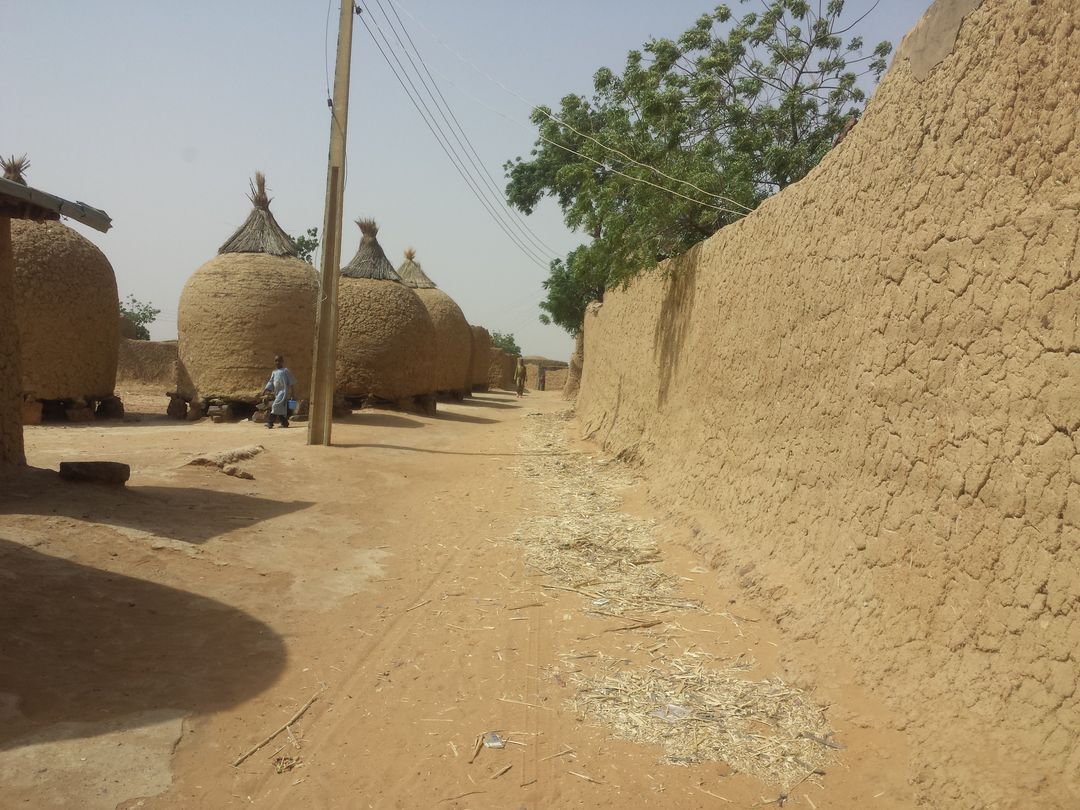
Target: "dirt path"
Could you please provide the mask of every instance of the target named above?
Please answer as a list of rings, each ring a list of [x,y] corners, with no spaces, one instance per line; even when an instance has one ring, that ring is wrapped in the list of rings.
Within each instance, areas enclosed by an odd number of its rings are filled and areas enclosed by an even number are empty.
[[[566,406],[554,393],[520,401],[496,392],[441,408],[438,418],[365,410],[335,426],[335,448],[307,448],[303,430],[273,431],[254,425],[177,424],[154,418],[110,426],[42,427],[26,432],[31,464],[54,468],[61,458],[111,458],[132,464],[132,481],[122,493],[69,486],[42,472],[8,484],[0,508],[0,779],[11,807],[145,808],[375,808],[748,807],[780,797],[783,786],[736,774],[723,763],[669,764],[661,747],[616,738],[583,696],[602,679],[668,671],[673,661],[714,669],[738,663],[740,684],[762,684],[779,675],[797,700],[821,709],[842,750],[829,748],[826,765],[789,791],[788,807],[910,807],[903,740],[877,706],[853,688],[839,661],[831,684],[802,683],[781,654],[789,645],[760,609],[747,605],[656,527],[661,555],[645,564],[695,607],[633,630],[639,611],[607,609],[604,577],[573,591],[541,560],[536,544],[566,507],[570,526],[594,496],[622,499],[633,520],[649,517],[636,488],[624,489],[589,447],[571,441],[554,415]],[[257,444],[266,449],[241,465],[253,481],[185,464],[189,458]],[[231,763],[315,697],[304,717],[235,769]],[[556,488],[569,471],[595,482],[580,504]],[[477,736],[497,730],[506,747],[476,751]]]

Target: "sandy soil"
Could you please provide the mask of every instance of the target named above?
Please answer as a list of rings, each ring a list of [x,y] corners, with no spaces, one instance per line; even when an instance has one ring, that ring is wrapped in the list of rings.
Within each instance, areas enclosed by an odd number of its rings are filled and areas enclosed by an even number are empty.
[[[257,424],[175,423],[151,414],[166,404],[158,392],[123,391],[130,422],[36,427],[25,431],[31,472],[4,483],[0,521],[0,806],[35,808],[522,808],[749,807],[777,799],[780,790],[715,763],[680,766],[662,763],[660,748],[614,739],[609,730],[586,723],[568,703],[576,691],[566,663],[576,655],[634,659],[663,629],[618,630],[626,621],[587,613],[588,601],[577,593],[548,589],[510,538],[523,522],[550,508],[539,482],[521,474],[521,436],[529,421],[566,408],[558,393],[534,394],[521,401],[497,391],[441,408],[435,418],[376,409],[336,422],[333,448],[307,448],[304,427],[270,431]],[[763,605],[748,604],[733,584],[720,582],[677,542],[664,542],[660,568],[681,578],[684,593],[706,609],[684,617],[660,641],[725,657],[752,656],[760,663],[753,678],[781,675],[822,703],[843,746],[825,772],[792,789],[786,806],[897,808],[912,806],[904,738],[881,706],[851,685],[850,671],[832,651],[784,637]],[[62,483],[51,471],[64,459],[113,459],[131,464],[132,479],[123,491]],[[191,457],[255,444],[266,450],[242,465],[255,480],[228,477],[212,467],[185,466]],[[232,762],[284,723],[313,696],[318,696],[301,719],[237,768]],[[803,683],[790,651],[833,675],[824,683]],[[513,741],[503,749],[483,749],[472,762],[477,735],[494,729]],[[547,452],[595,456],[595,449],[566,437]],[[649,517],[642,487],[625,492],[626,511]],[[660,526],[662,538],[677,540],[674,527]]]

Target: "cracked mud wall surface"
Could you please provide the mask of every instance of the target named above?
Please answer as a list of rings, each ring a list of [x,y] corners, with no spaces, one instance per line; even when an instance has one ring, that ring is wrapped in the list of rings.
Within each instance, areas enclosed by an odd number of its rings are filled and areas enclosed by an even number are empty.
[[[1080,435],[1080,339],[1077,334],[1080,263],[1080,6],[1073,0],[986,0],[963,20],[953,46],[920,80],[911,73],[911,58],[900,54],[856,129],[803,181],[768,201],[758,211],[596,306],[586,314],[584,367],[577,410],[584,432],[649,472],[656,492],[677,511],[699,516],[695,544],[713,563],[771,601],[780,620],[795,636],[833,645],[857,665],[859,676],[902,711],[915,753],[911,765],[924,805],[939,807],[1080,807]]]
[[[11,243],[14,260],[14,295],[21,353],[22,394],[35,399],[107,398],[114,393],[119,335],[119,305],[114,271],[102,251],[72,228],[55,221],[36,222],[16,219],[11,222]]]
[[[0,464],[23,464],[25,460],[21,416],[21,386],[14,382],[21,380],[18,332],[11,303],[14,299],[14,266],[11,243],[10,220],[6,217],[0,217],[0,301],[8,302],[6,310],[0,318],[0,378],[6,382],[0,389]]]
[[[257,253],[228,253],[217,255],[194,272],[184,286],[178,306],[178,349],[180,362],[191,380],[183,384],[188,393],[204,400],[213,398],[256,403],[273,367],[275,355],[284,355],[286,365],[297,379],[297,392],[309,390],[314,347],[318,281],[314,268],[298,258]]]

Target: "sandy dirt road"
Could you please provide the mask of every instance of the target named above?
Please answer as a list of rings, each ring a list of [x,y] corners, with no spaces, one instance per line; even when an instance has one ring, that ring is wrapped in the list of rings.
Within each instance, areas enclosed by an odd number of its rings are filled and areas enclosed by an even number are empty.
[[[637,662],[658,645],[759,662],[750,678],[784,675],[824,707],[842,745],[823,771],[790,790],[785,807],[911,807],[903,736],[879,705],[855,688],[843,662],[809,642],[783,638],[762,605],[749,604],[674,542],[664,542],[658,566],[679,579],[684,593],[704,607],[672,625],[623,631],[626,620],[589,612],[589,598],[561,589],[529,565],[513,536],[523,523],[555,510],[541,480],[521,473],[530,453],[593,458],[596,450],[573,439],[573,423],[539,450],[521,442],[531,420],[547,419],[567,406],[554,392],[517,399],[495,392],[440,407],[438,417],[365,410],[335,424],[334,448],[308,448],[303,427],[270,431],[256,424],[173,423],[151,416],[123,424],[35,427],[26,431],[30,464],[48,470],[64,459],[103,458],[131,463],[133,477],[124,491],[66,484],[42,469],[4,483],[0,524],[0,808],[375,808],[750,807],[778,799],[781,789],[714,762],[685,766],[661,762],[662,749],[617,738],[568,704],[578,690],[574,677],[594,659]],[[255,445],[266,450],[239,465],[255,476],[250,481],[186,463],[191,457]],[[314,698],[303,717],[236,768],[233,762]],[[827,683],[803,683],[794,661],[810,657],[833,676]],[[640,489],[625,491],[624,509],[648,517]],[[495,730],[508,742],[503,749],[476,748],[477,736]]]

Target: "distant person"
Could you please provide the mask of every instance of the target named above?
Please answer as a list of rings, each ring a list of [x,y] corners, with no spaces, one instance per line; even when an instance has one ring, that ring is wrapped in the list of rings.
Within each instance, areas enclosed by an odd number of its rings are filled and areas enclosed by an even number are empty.
[[[289,427],[289,406],[290,394],[297,381],[290,371],[285,367],[283,356],[277,355],[274,360],[275,366],[263,391],[273,392],[273,400],[267,420],[266,425],[268,429],[272,429],[276,420],[280,420],[281,426],[285,428]]]
[[[515,370],[514,378],[516,386],[517,397],[522,397],[524,393],[526,378],[526,370],[524,358],[519,358],[518,364]]]
[[[546,373],[545,368],[541,366],[538,372],[538,391],[545,391]]]

